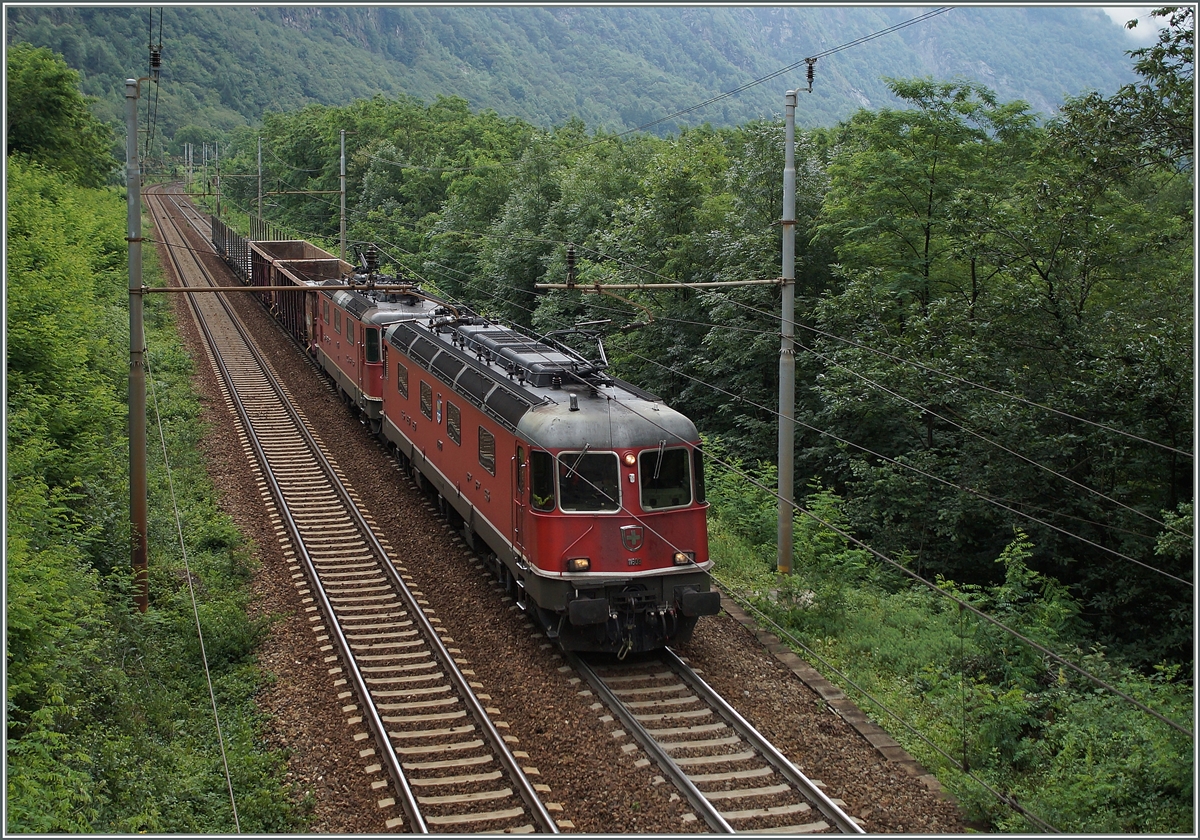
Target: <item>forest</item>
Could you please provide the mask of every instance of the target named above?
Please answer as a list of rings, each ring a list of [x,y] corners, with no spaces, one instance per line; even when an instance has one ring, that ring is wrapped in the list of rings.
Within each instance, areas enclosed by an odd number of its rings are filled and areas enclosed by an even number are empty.
[[[347,138],[347,230],[351,250],[375,243],[395,271],[490,316],[541,332],[601,320],[613,373],[665,397],[701,427],[710,471],[710,538],[720,581],[880,720],[957,795],[973,820],[1000,831],[1189,832],[1193,829],[1194,551],[1193,543],[1194,307],[1193,9],[1163,8],[1158,43],[1132,54],[1135,79],[1112,94],[1071,97],[1052,119],[969,79],[890,78],[897,107],[861,109],[833,126],[797,136],[797,390],[795,572],[785,580],[774,575],[775,443],[780,317],[779,286],[653,289],[653,284],[773,279],[779,277],[783,124],[770,118],[717,129],[706,124],[664,136],[609,132],[574,118],[548,128],[442,95],[427,102],[404,94],[277,111],[224,137],[220,165],[190,174],[233,225],[258,212],[258,147],[262,145],[263,216],[276,225],[337,251],[340,138]],[[49,373],[19,348],[45,341],[44,294],[9,298],[9,447],[9,543],[32,559],[69,544],[62,581],[85,600],[120,576],[99,535],[120,527],[110,476],[71,455],[100,440],[119,453],[119,417],[96,429],[94,416],[46,418]],[[40,644],[37,588],[15,576],[43,568],[32,560],[9,568],[9,733],[21,757],[63,732],[62,708],[88,705],[79,693],[49,712],[37,700],[57,666]],[[30,271],[47,249],[14,220],[50,190],[39,164],[10,156],[10,170],[31,180],[29,205],[9,199],[9,273]],[[119,271],[118,230],[99,254],[95,235],[68,245]],[[565,280],[568,247],[577,254],[577,291],[539,289]],[[90,668],[75,662],[62,678],[79,691]],[[96,359],[114,368],[113,349],[97,339]],[[644,284],[635,290],[602,291],[610,283]],[[54,519],[56,532],[39,531],[37,517]],[[104,379],[80,374],[80,389]],[[51,625],[77,634],[61,615]]]
[[[97,97],[97,113],[105,122],[122,123],[124,79],[146,74],[146,44],[162,43],[163,67],[148,144],[177,154],[179,142],[212,142],[239,125],[257,125],[264,111],[291,111],[309,104],[341,105],[355,99],[404,94],[431,101],[440,95],[464,97],[475,104],[547,129],[577,115],[592,127],[614,132],[635,128],[728,90],[745,89],[687,115],[651,127],[656,134],[704,121],[726,127],[782,113],[782,92],[805,77],[803,65],[779,85],[743,86],[832,46],[896,26],[934,10],[884,6],[779,7],[661,6],[280,6],[190,5],[147,7],[91,4],[5,7],[8,43],[27,42],[53,50],[81,75],[83,93]],[[874,108],[894,100],[880,76],[972,77],[989,84],[1005,98],[1023,98],[1040,111],[1054,112],[1064,95],[1092,89],[1109,94],[1131,79],[1125,35],[1098,9],[1070,7],[980,7],[960,6],[819,62],[817,96],[809,97],[798,119],[803,126],[831,125],[864,105]]]

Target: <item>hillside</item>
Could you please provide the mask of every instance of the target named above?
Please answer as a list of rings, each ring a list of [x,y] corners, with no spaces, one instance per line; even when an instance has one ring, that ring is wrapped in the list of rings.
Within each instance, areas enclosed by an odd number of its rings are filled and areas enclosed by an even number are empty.
[[[550,127],[578,115],[589,127],[621,131],[654,121],[822,52],[909,20],[927,9],[888,7],[676,7],[166,7],[160,9],[108,7],[7,7],[7,42],[26,41],[55,50],[82,74],[83,92],[98,98],[97,113],[108,122],[123,120],[123,79],[145,74],[148,41],[162,41],[164,72],[154,103],[156,129],[168,140],[185,125],[217,133],[259,121],[263,112],[292,110],[309,103],[340,104],[358,98],[405,93],[430,102],[442,94],[462,96],[473,106]],[[952,11],[819,60],[813,92],[802,99],[798,121],[805,126],[830,125],[860,108],[891,104],[883,77],[969,78],[992,87],[1002,100],[1025,99],[1037,113],[1053,113],[1065,97],[1092,90],[1107,94],[1132,78],[1126,36],[1099,9],[955,7]],[[656,127],[659,132],[704,122],[728,126],[781,112],[784,90],[805,85],[802,68]]]

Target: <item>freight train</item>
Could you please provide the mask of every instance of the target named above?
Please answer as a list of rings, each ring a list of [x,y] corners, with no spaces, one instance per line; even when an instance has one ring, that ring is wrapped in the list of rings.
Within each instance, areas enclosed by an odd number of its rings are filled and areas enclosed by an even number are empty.
[[[721,602],[709,576],[703,460],[695,424],[653,395],[609,374],[599,335],[582,329],[538,337],[478,316],[461,306],[380,272],[373,249],[368,249],[360,266],[353,266],[303,240],[251,241],[213,220],[213,244],[246,283],[265,287],[261,301],[332,379],[343,399],[387,445],[419,484],[436,492],[443,511],[460,526],[469,544],[486,556],[517,605],[533,614],[564,650],[627,653],[686,642],[700,616],[717,614]],[[574,348],[580,339],[596,342],[593,360]]]

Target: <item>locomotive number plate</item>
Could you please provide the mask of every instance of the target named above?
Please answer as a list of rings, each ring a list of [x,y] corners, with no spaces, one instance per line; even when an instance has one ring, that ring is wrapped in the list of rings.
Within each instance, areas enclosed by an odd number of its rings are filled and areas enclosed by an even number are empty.
[[[642,562],[641,558],[627,558],[627,566],[641,566]]]

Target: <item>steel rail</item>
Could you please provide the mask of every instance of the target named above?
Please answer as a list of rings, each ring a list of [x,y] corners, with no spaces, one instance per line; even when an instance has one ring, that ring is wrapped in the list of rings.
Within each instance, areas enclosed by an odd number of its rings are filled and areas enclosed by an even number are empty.
[[[617,716],[625,727],[670,778],[701,818],[714,832],[732,834],[736,832],[712,802],[710,802],[656,740],[647,733],[644,727],[633,715],[600,677],[577,655],[564,651],[565,660],[582,675],[605,703]]]
[[[356,689],[364,701],[370,726],[381,743],[390,744],[385,726],[372,702],[364,677],[355,662],[349,643],[336,620],[336,615],[324,589],[320,584],[314,563],[256,433],[247,409],[237,391],[235,381],[217,347],[217,343],[202,313],[197,309],[193,299],[188,298],[197,316],[196,320],[208,343],[215,363],[220,371],[247,437],[253,448],[293,543],[319,596],[321,605]],[[399,790],[403,806],[411,821],[414,833],[429,833],[414,794],[408,783],[395,750],[383,750],[390,774]],[[244,328],[224,300],[218,299],[284,407],[290,409],[288,401],[282,397],[276,383],[245,333]],[[172,251],[171,257],[182,283],[184,274],[178,259]],[[323,467],[328,468],[328,462],[317,452]],[[341,486],[336,476],[330,474],[334,486]],[[306,442],[311,448],[314,442],[308,436]],[[303,423],[297,423],[302,432],[306,431]],[[199,266],[207,277],[208,272]]]
[[[412,593],[310,432],[273,377],[267,376],[269,384],[328,479],[332,488],[381,562],[382,568],[403,598],[475,719],[483,730],[527,806],[547,833],[559,834],[557,826],[477,697]],[[368,689],[325,593],[298,527],[293,519],[256,436],[251,431],[249,416],[239,398],[234,400],[238,410],[291,533],[319,593],[324,608],[361,697],[369,712],[372,727],[382,742],[390,745],[390,739],[373,703]],[[416,829],[425,834],[428,830],[394,749],[386,749],[386,757]],[[239,319],[230,311],[231,319],[255,360],[265,372],[269,370],[266,362],[251,341]],[[232,382],[223,361],[214,354],[228,383]],[[229,311],[224,300],[221,305]]]
[[[669,647],[662,650],[661,656],[689,685],[703,700],[711,706],[778,771],[790,782],[815,801],[822,814],[833,822],[843,834],[864,834],[863,829],[785,756],[747,721],[720,695],[714,690]]]

